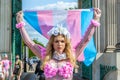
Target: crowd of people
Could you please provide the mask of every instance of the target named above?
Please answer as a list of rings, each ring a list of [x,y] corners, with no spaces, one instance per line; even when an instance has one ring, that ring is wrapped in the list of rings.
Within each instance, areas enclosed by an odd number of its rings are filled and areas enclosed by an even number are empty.
[[[10,72],[10,66],[12,69],[11,65],[12,67],[12,63],[11,60],[8,59],[8,55],[7,54],[1,55],[0,56],[0,80],[20,80],[24,67],[23,69],[23,61],[21,60],[20,59],[19,55],[16,55],[15,59],[15,63],[13,64],[14,66],[12,70],[12,72]]]
[[[40,70],[41,61],[39,59],[38,61],[34,63],[32,60],[32,58],[29,58],[25,60],[21,60],[19,56],[20,55],[16,55],[15,59],[15,63],[13,65],[13,69],[11,66],[12,66],[12,64],[11,59],[10,61],[7,54],[3,54],[5,55],[0,55],[0,80],[22,80],[20,79],[22,74],[24,70],[25,69],[23,65],[25,64],[22,64],[26,62],[26,65],[28,65],[28,70],[26,71],[31,71],[37,75],[39,77],[43,72],[44,71]],[[10,68],[10,67],[12,68],[12,72],[9,71],[11,71]],[[34,64],[35,64],[37,65],[33,67]],[[42,80],[41,78],[40,80]],[[34,68],[35,67],[37,68]]]

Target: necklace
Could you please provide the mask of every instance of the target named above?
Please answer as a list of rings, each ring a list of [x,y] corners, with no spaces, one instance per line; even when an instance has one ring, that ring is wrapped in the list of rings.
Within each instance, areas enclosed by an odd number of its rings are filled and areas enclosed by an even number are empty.
[[[60,60],[67,59],[66,54],[67,53],[61,53],[61,54],[56,51],[53,53],[53,59]]]

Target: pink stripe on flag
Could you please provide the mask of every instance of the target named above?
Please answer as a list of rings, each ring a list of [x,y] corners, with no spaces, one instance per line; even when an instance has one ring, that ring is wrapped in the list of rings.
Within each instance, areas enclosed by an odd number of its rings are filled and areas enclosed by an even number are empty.
[[[68,11],[67,21],[68,29],[70,31],[71,37],[71,41],[73,50],[75,53],[75,47],[77,46],[81,39],[81,19],[80,21],[81,17],[81,11]],[[83,61],[84,60],[84,56],[83,53],[81,53],[78,59],[79,61]]]
[[[49,37],[47,34],[47,33],[53,26],[53,16],[51,15],[53,15],[52,11],[39,11],[37,12],[38,16],[38,20],[40,27],[40,28],[42,32],[42,36],[43,34],[46,38],[50,38]]]

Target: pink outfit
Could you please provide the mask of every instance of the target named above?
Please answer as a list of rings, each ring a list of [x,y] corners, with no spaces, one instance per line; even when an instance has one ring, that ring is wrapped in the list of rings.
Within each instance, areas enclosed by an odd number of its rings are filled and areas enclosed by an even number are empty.
[[[100,23],[94,20],[91,20],[91,24],[95,26],[93,27],[99,27],[100,25]]]
[[[3,69],[6,71],[8,71],[8,70],[10,67],[10,61],[8,60],[2,60],[3,64],[4,69],[3,67]]]
[[[44,69],[44,73],[46,80],[72,80],[73,74],[73,67],[70,62],[65,61],[59,62],[55,60],[51,60],[45,65]]]
[[[73,68],[71,64],[67,61],[58,62],[55,60],[51,60],[45,65],[44,69],[44,73],[46,78],[46,80],[72,80],[73,74]],[[95,32],[96,26],[99,26],[96,21],[91,21],[91,25],[90,23],[89,27],[86,32],[84,36],[75,48],[75,55],[78,60],[79,54],[80,56],[82,52],[92,36],[93,36],[94,32]],[[44,58],[46,49],[39,45],[34,43],[29,37],[24,27],[20,27],[22,28],[19,28],[21,35],[23,39],[27,46],[31,49],[34,54],[42,59]]]
[[[24,22],[19,22],[21,23],[16,24],[16,28],[18,29],[26,25],[25,24]]]

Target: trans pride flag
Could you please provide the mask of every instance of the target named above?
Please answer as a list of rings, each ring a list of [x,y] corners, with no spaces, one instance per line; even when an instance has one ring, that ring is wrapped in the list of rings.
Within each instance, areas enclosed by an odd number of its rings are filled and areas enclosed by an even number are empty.
[[[48,31],[53,27],[59,24],[62,25],[67,28],[71,35],[71,41],[73,50],[75,47],[80,41],[82,37],[86,31],[89,25],[91,20],[93,17],[93,9],[80,9],[78,10],[45,10],[29,11],[24,11],[24,17],[25,21],[31,25],[34,29],[46,39],[49,39],[49,36],[47,34]],[[94,41],[93,36],[92,38],[88,44],[87,45],[82,54],[79,56],[78,61],[82,61],[86,64],[85,65],[89,66],[94,60],[96,56],[97,51],[96,50],[94,43]]]

